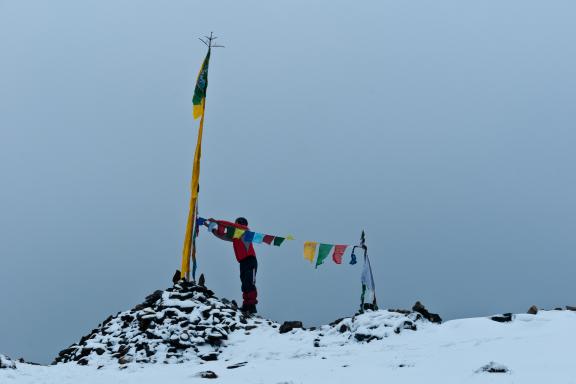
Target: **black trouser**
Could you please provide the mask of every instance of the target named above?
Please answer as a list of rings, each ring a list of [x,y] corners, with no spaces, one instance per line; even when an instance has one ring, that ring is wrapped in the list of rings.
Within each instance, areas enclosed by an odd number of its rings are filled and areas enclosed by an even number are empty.
[[[256,257],[250,256],[240,261],[240,271],[241,287],[243,294],[243,305],[253,305],[257,304],[257,290],[255,285],[256,279],[257,265],[257,261]]]

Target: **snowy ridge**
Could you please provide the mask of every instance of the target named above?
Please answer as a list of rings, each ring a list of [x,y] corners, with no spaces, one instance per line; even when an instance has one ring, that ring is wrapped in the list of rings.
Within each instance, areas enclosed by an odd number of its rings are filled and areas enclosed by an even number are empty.
[[[234,305],[217,299],[223,306],[206,298],[206,294],[198,295],[197,305],[179,304],[179,297],[189,294],[176,287],[172,290],[160,291],[133,310],[120,313],[98,328],[112,333],[94,332],[64,355],[72,358],[69,363],[46,366],[36,366],[15,361],[16,369],[0,369],[0,384],[152,384],[168,382],[204,383],[207,379],[224,384],[255,383],[288,384],[349,383],[360,381],[370,383],[388,382],[412,384],[424,381],[435,383],[508,383],[539,384],[543,382],[576,383],[573,348],[576,343],[576,312],[572,310],[555,310],[517,315],[453,320],[440,324],[431,323],[408,311],[370,311],[314,329],[295,328],[280,334],[278,324],[258,318],[242,318],[242,313],[222,311],[222,308],[234,310]],[[208,323],[209,313],[229,313],[228,321],[239,322],[242,328],[235,328],[213,346],[207,341],[213,327],[203,328],[204,341],[197,340],[173,356],[175,350],[168,351],[176,342],[174,336],[189,328],[165,313],[166,309],[174,309],[177,304],[183,316]],[[163,338],[156,342],[154,353],[147,362],[184,362],[180,364],[140,364],[135,345],[145,331],[134,327],[136,320],[121,319],[127,315],[149,319],[152,313],[145,308],[155,309],[154,319],[165,319],[155,329]],[[91,353],[81,357],[85,349],[105,345],[112,343],[101,355]],[[130,352],[124,353],[125,362],[118,366],[120,349],[116,344],[127,345]],[[198,356],[212,351],[217,360],[205,360]],[[81,359],[88,359],[88,366],[81,366]],[[104,334],[113,338],[109,340],[101,339]]]

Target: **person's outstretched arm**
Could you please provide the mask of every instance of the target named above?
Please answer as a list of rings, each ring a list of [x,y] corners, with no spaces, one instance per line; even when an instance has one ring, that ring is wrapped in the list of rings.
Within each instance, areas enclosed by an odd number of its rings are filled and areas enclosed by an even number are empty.
[[[226,228],[230,226],[236,227],[237,226],[233,223],[221,220],[217,220],[210,218],[212,219],[207,220],[206,224],[213,234],[217,237],[222,240],[229,241],[233,241],[227,236],[226,235]],[[210,229],[210,224],[207,223],[214,223],[216,224],[216,228]]]

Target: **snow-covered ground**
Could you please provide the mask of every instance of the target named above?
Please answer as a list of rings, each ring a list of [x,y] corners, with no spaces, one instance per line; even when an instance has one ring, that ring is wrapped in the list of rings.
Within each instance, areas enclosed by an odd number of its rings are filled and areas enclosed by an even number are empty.
[[[190,361],[179,364],[143,364],[131,363],[120,369],[118,364],[107,364],[100,368],[69,363],[45,367],[16,363],[17,369],[0,369],[0,384],[25,383],[59,384],[128,383],[140,384],[213,382],[218,383],[263,383],[267,384],[292,383],[450,383],[576,383],[576,311],[541,311],[537,315],[519,314],[511,322],[499,323],[486,318],[452,320],[439,325],[421,321],[417,321],[417,330],[403,329],[396,333],[393,326],[386,327],[390,332],[383,332],[379,324],[391,324],[402,315],[386,311],[371,312],[356,320],[348,330],[341,334],[339,327],[324,327],[314,331],[297,329],[281,335],[276,328],[267,325],[248,330],[239,330],[231,333],[217,361]],[[383,339],[369,342],[358,342],[353,335],[358,330],[369,331],[371,327]],[[218,377],[214,379],[200,378],[199,371],[213,371]],[[509,370],[504,373],[485,372],[491,368]],[[245,363],[236,368],[228,368],[234,364]]]

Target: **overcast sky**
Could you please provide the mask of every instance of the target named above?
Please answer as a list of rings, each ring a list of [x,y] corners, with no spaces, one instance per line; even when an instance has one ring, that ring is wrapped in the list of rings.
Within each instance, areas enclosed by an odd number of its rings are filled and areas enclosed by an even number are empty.
[[[200,214],[226,219],[247,216],[253,230],[274,234],[293,234],[297,240],[278,247],[258,246],[260,314],[278,321],[301,319],[310,326],[353,314],[360,302],[360,266],[326,264],[316,270],[302,257],[302,242],[354,243],[365,228],[381,307],[408,308],[418,299],[446,319],[525,310],[533,304],[546,308],[575,303],[576,159],[576,4],[573,0],[395,1],[49,1],[0,0],[0,352],[45,363],[112,313],[133,307],[152,291],[169,286],[173,271],[179,267],[189,198],[189,186],[197,126],[191,117],[191,95],[205,49],[197,38],[214,30],[226,48],[214,51],[210,65],[201,179]],[[240,299],[239,269],[230,245],[202,232],[198,246],[199,269],[218,296]]]

